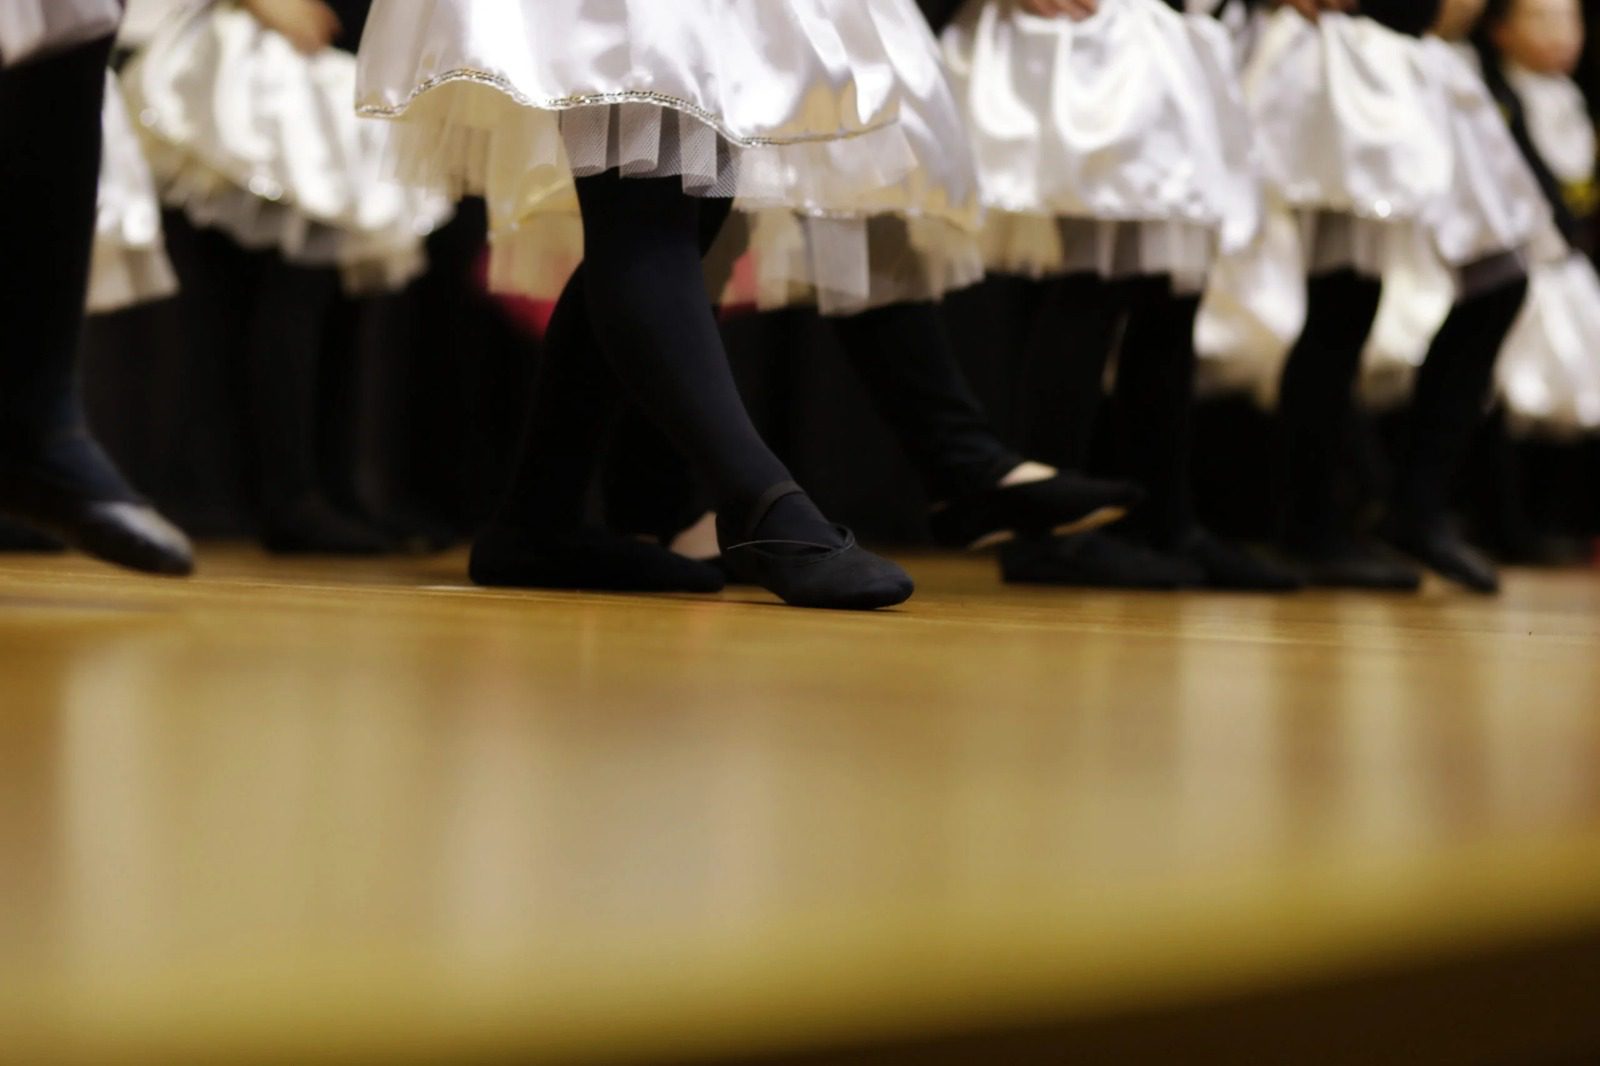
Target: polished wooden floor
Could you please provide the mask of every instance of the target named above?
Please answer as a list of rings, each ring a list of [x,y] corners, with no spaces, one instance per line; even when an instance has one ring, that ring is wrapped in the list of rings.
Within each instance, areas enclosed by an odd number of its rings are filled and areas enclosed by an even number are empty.
[[[972,1061],[1023,1061],[1027,1045],[1058,1061],[1072,1039],[1112,1040],[1096,1020],[1158,1016],[1256,998],[1255,1020],[1272,1025],[1270,996],[1483,962],[1492,999],[1496,958],[1517,956],[1521,983],[1494,1036],[1509,1063],[1580,1051],[1591,1034],[1560,998],[1592,976],[1600,917],[1600,575],[1515,575],[1499,601],[1432,590],[1420,598],[1113,595],[1001,588],[983,559],[913,558],[920,595],[902,611],[869,616],[787,610],[748,590],[710,598],[496,593],[462,587],[462,561],[285,562],[224,548],[187,584],[125,577],[81,559],[0,559],[0,1062],[727,1061],[909,1047]],[[1493,1006],[1460,999],[1446,1028],[1471,1034]],[[981,1033],[1032,1035],[1003,1055],[960,1040]],[[1347,1032],[1297,1034],[1335,1060]],[[1417,1043],[1394,1061],[1425,1061]],[[1378,1061],[1351,1043],[1349,1061]]]

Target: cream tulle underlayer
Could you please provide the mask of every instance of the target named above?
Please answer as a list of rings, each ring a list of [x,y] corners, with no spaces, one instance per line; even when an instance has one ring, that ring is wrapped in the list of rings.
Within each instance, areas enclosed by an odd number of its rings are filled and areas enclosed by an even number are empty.
[[[121,243],[96,240],[93,251],[86,309],[91,314],[106,314],[130,308],[137,305],[175,295],[180,285],[163,247],[131,247]]]
[[[909,179],[919,164],[902,130],[893,125],[831,140],[743,144],[731,140],[706,121],[669,103],[587,102],[552,111],[520,101],[508,87],[462,77],[413,95],[394,128],[395,176],[410,186],[485,197],[490,207],[492,248],[490,282],[495,289],[548,298],[558,294],[582,256],[582,231],[573,179],[615,169],[629,178],[677,178],[689,195],[736,199],[737,213],[708,268],[708,282],[718,299],[773,307],[812,302],[825,314],[847,314],[901,300],[934,298],[981,278],[982,268],[975,242],[976,205],[951,205]],[[743,271],[728,268],[728,260],[747,251],[751,259]]]
[[[983,238],[983,254],[989,268],[997,272],[1037,277],[1090,272],[1109,278],[1170,274],[1178,291],[1199,292],[1218,254],[1219,234],[1214,224],[1179,221],[1126,221],[1055,217],[991,211],[986,220]]]

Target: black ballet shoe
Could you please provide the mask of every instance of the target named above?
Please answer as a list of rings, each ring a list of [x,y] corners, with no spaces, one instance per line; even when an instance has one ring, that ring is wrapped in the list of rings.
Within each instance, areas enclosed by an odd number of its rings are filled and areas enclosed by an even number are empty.
[[[1207,588],[1224,591],[1283,593],[1299,591],[1305,587],[1305,579],[1292,570],[1221,540],[1204,529],[1196,529],[1182,539],[1172,554],[1197,566],[1204,574],[1203,584]]]
[[[1019,540],[1003,546],[1000,554],[1002,579],[1009,583],[1107,589],[1164,591],[1195,587],[1205,583],[1206,573],[1189,560],[1158,552],[1105,533],[1092,532],[1071,536]]]
[[[261,543],[269,553],[287,555],[375,556],[393,551],[395,546],[389,537],[359,520],[345,514],[320,497],[308,495],[287,506],[274,507],[263,517]]]
[[[1437,521],[1413,524],[1393,523],[1383,529],[1384,538],[1396,548],[1438,574],[1474,592],[1486,595],[1497,594],[1500,589],[1499,577],[1493,564],[1486,556],[1468,544],[1448,521]]]
[[[914,583],[908,574],[897,565],[860,547],[850,529],[834,525],[834,544],[766,535],[760,532],[763,520],[779,501],[804,492],[795,482],[784,482],[768,490],[752,509],[745,527],[735,536],[718,522],[723,564],[735,579],[766,588],[792,607],[870,611],[903,603],[914,593]]]
[[[556,535],[491,524],[474,540],[469,561],[469,576],[474,583],[484,587],[523,588],[580,591],[716,593],[726,584],[719,568],[681,556],[659,545],[614,535],[587,527]]]
[[[94,442],[85,435],[57,441],[35,456],[0,455],[0,512],[95,558],[129,569],[162,576],[187,576],[194,571],[193,548],[185,535],[146,502],[131,492]]]
[[[1416,592],[1421,588],[1422,576],[1417,568],[1375,544],[1354,538],[1338,538],[1313,544],[1301,544],[1290,549],[1291,556],[1309,585],[1317,587],[1387,592]]]
[[[1022,536],[1038,537],[1086,532],[1117,522],[1144,499],[1143,489],[1121,482],[1097,480],[1062,470],[1051,478],[1009,486],[999,486],[940,505],[929,517],[934,540],[943,547],[979,549]]]

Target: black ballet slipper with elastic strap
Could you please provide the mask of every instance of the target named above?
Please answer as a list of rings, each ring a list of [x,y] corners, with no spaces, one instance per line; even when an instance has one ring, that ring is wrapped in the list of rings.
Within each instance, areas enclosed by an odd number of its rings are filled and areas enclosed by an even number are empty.
[[[724,577],[717,567],[680,556],[659,545],[614,535],[588,526],[557,534],[529,531],[497,524],[485,528],[473,541],[468,572],[473,583],[485,587],[579,591],[716,593],[724,588]]]
[[[194,571],[193,548],[185,535],[146,501],[129,491],[90,439],[64,442],[66,450],[59,454],[46,450],[31,459],[0,453],[0,512],[95,558],[132,570],[163,576],[187,576]]]
[[[910,576],[899,566],[860,547],[852,531],[842,526],[833,526],[840,540],[837,544],[819,544],[811,541],[758,536],[758,530],[774,506],[786,497],[804,494],[802,487],[791,481],[772,486],[756,503],[739,535],[723,540],[722,564],[732,579],[765,587],[790,606],[821,609],[870,610],[891,607],[907,601],[915,590]]]
[[[1144,492],[1132,484],[1099,480],[1063,471],[1052,477],[1010,486],[999,486],[937,506],[929,518],[934,540],[943,547],[976,550],[1005,542],[1017,537],[1042,537],[1088,532],[1118,522],[1144,499]]]

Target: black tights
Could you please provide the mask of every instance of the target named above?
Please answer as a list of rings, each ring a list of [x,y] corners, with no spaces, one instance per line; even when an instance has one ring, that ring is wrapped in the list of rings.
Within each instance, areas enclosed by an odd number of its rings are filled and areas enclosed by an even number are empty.
[[[1116,472],[1137,482],[1149,495],[1124,526],[1161,547],[1174,546],[1194,525],[1190,468],[1195,356],[1193,333],[1199,298],[1175,293],[1169,278],[1157,275],[1110,282],[1094,275],[1076,275],[1048,282],[1032,328],[1023,377],[1022,408],[1028,454],[1062,468],[1086,469],[1090,464],[1095,421],[1104,397],[1104,381],[1111,352],[1119,352],[1112,406],[1115,418]]]
[[[679,178],[624,178],[610,172],[576,182],[584,220],[585,259],[558,301],[547,335],[545,360],[538,377],[516,473],[499,520],[533,532],[559,533],[581,522],[584,499],[609,422],[623,393],[632,400],[685,456],[714,494],[714,507],[740,522],[769,488],[791,479],[788,471],[760,439],[737,391],[703,279],[701,260],[726,219],[732,204],[684,194]],[[825,537],[830,531],[814,510],[791,499],[784,529],[762,529],[763,536]]]
[[[909,456],[931,501],[944,501],[992,489],[1024,460],[1000,439],[963,374],[936,306],[929,301],[896,304],[827,320],[878,411]],[[621,420],[607,472],[606,512],[613,525],[622,531],[649,534],[665,540],[692,523],[705,509],[694,507],[695,485],[669,444],[631,408]]]
[[[1393,510],[1401,523],[1424,526],[1441,520],[1448,511],[1451,486],[1460,463],[1486,416],[1498,354],[1522,307],[1528,287],[1523,277],[1459,301],[1434,339],[1418,375],[1408,411],[1405,440],[1396,473]]]
[[[0,451],[52,469],[55,475],[100,498],[133,498],[133,493],[87,434],[78,375],[78,352],[88,280],[101,146],[101,109],[110,39],[0,72]]]
[[[1310,279],[1306,323],[1285,364],[1280,386],[1279,411],[1285,468],[1286,540],[1297,548],[1314,548],[1348,535],[1348,508],[1339,505],[1338,485],[1352,430],[1353,394],[1363,352],[1377,312],[1382,290],[1380,282],[1345,270]]]
[[[908,453],[931,499],[939,501],[992,489],[1023,460],[1000,440],[959,366],[947,332],[935,306],[928,302],[898,304],[830,320],[846,355],[865,384],[879,412]]]
[[[1337,485],[1350,434],[1356,381],[1381,294],[1381,283],[1344,271],[1311,279],[1306,327],[1285,365],[1279,405],[1288,470],[1286,539],[1296,547],[1313,548],[1349,534],[1349,508],[1340,506]],[[1497,354],[1521,307],[1526,293],[1526,280],[1519,277],[1457,302],[1433,340],[1416,380],[1390,505],[1401,522],[1423,524],[1440,520],[1447,511],[1451,481],[1486,411]]]

